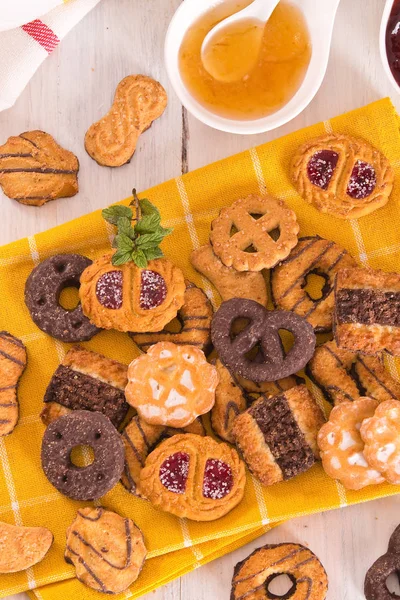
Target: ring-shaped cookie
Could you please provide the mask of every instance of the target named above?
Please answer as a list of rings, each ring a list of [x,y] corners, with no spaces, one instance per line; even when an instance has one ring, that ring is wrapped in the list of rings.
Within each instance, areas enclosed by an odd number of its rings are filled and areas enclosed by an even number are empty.
[[[62,307],[59,301],[61,293],[65,288],[72,287],[80,288],[80,277],[82,273],[93,262],[86,257],[76,254],[60,254],[49,258],[35,267],[27,279],[25,287],[25,302],[33,320],[40,329],[51,336],[64,342],[76,342],[90,340],[99,330],[83,313],[80,302],[72,311]]]
[[[98,499],[110,490],[118,482],[124,467],[124,447],[121,437],[109,419],[101,413],[81,410],[77,410],[61,417],[48,426],[42,439],[41,459],[44,472],[49,481],[63,494],[73,499],[80,500],[91,500]],[[82,445],[90,446],[94,453],[94,460],[90,465],[83,467],[78,467],[71,462],[71,453],[74,448]]]
[[[312,325],[317,333],[326,332],[332,329],[334,303],[334,284],[337,271],[342,268],[356,266],[356,261],[349,255],[347,251],[333,242],[316,236],[302,238],[287,258],[272,270],[271,277],[271,283],[272,297],[275,307],[284,310],[292,311],[306,319]],[[308,276],[312,274],[320,275],[325,281],[320,298],[313,298],[306,289]]]
[[[214,346],[217,351],[222,362],[230,371],[256,382],[275,381],[296,373],[305,366],[314,353],[316,341],[315,334],[312,327],[306,320],[292,312],[280,311],[267,311],[263,306],[251,300],[235,298],[221,304],[213,319],[211,333]],[[294,344],[286,355],[279,334],[279,330],[286,330],[292,333],[294,337]],[[249,323],[232,340],[231,335],[233,322],[240,318],[248,319]],[[246,355],[258,345],[260,349],[254,360]]]

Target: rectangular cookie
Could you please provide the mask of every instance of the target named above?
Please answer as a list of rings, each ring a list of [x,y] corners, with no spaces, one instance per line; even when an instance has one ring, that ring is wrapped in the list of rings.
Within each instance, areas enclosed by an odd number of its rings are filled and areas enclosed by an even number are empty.
[[[348,268],[338,272],[335,284],[335,298],[334,331],[336,341],[339,347],[356,352],[373,355],[386,350],[395,356],[400,356],[400,274],[377,271],[367,268]]]
[[[46,405],[41,414],[42,421],[46,424],[70,410],[88,410],[101,412],[109,418],[115,427],[119,427],[125,417],[129,407],[126,402],[124,392],[127,382],[127,366],[91,351],[75,346],[69,350],[64,359],[55,372],[49,384],[44,397]]]

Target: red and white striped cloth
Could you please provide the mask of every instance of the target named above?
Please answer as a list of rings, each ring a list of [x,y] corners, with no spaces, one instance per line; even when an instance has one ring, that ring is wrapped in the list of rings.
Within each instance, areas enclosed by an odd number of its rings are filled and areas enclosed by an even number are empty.
[[[12,106],[40,65],[55,48],[62,39],[100,0],[71,0],[67,1],[60,0],[61,5],[55,8],[45,15],[17,28],[0,32],[0,111]]]

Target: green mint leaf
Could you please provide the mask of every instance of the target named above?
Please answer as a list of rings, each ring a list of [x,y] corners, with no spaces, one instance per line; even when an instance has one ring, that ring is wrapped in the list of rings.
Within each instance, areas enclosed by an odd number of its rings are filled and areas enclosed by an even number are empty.
[[[132,260],[132,251],[128,252],[124,252],[120,250],[118,250],[113,254],[112,259],[112,264],[115,266],[119,266]]]
[[[135,228],[135,232],[139,234],[153,233],[160,225],[160,214],[155,213],[145,215],[136,223]]]
[[[160,226],[157,230],[157,232],[160,232],[165,237],[169,235],[173,232],[173,228],[164,228]]]
[[[118,232],[118,234],[124,234],[131,238],[131,239],[135,239],[135,231],[131,224],[131,220],[125,217],[120,217],[117,222]]]
[[[142,217],[146,215],[156,214],[160,217],[160,221],[161,219],[160,214],[158,208],[154,205],[147,199],[141,199],[143,200],[139,200],[139,204],[142,216]]]
[[[146,268],[148,263],[147,264],[147,259],[145,254],[141,249],[137,249],[131,255],[132,259],[139,268]]]
[[[124,252],[133,252],[131,251],[135,249],[135,244],[133,240],[127,235],[123,233],[118,233],[118,234],[115,238],[116,246],[119,251]]]
[[[113,249],[114,247],[115,249],[118,248],[117,237],[116,235],[113,240],[111,245]]]
[[[111,224],[116,225],[119,218],[124,217],[128,218],[131,222],[133,215],[131,208],[123,205],[115,205],[102,210],[102,216],[105,220]]]
[[[139,237],[136,242],[137,247],[145,250],[151,248],[160,244],[164,237],[163,232],[153,232],[155,233],[144,234]]]
[[[154,247],[144,250],[145,255],[148,261],[163,257],[164,255],[162,251],[158,246],[154,246]]]

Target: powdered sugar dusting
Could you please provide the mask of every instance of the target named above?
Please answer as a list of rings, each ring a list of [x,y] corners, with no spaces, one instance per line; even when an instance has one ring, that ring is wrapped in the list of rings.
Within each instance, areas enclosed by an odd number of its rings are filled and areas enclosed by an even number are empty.
[[[229,465],[217,459],[207,459],[205,469],[203,483],[203,496],[206,498],[217,499],[221,499],[231,492],[233,485],[233,480],[232,471]]]
[[[123,294],[123,275],[122,271],[116,270],[105,272],[98,280],[96,286],[96,295],[99,302],[101,304],[106,308],[115,310],[122,308]]]
[[[141,284],[139,304],[140,304],[140,308],[147,310],[153,309],[160,305],[165,300],[167,293],[167,287],[164,278],[158,273],[154,271],[146,269],[141,272]]]
[[[324,190],[328,188],[330,181],[332,177],[338,161],[339,155],[335,152],[331,150],[320,150],[313,155],[309,161],[307,167],[307,174],[309,179],[312,184]]]
[[[363,199],[369,196],[374,190],[377,184],[375,168],[370,164],[360,160],[355,163],[347,188],[347,194],[354,199]]]
[[[188,478],[190,457],[185,453],[179,452],[172,455],[161,464],[159,474],[160,481],[165,488],[174,493],[181,494],[185,493],[187,478]]]

